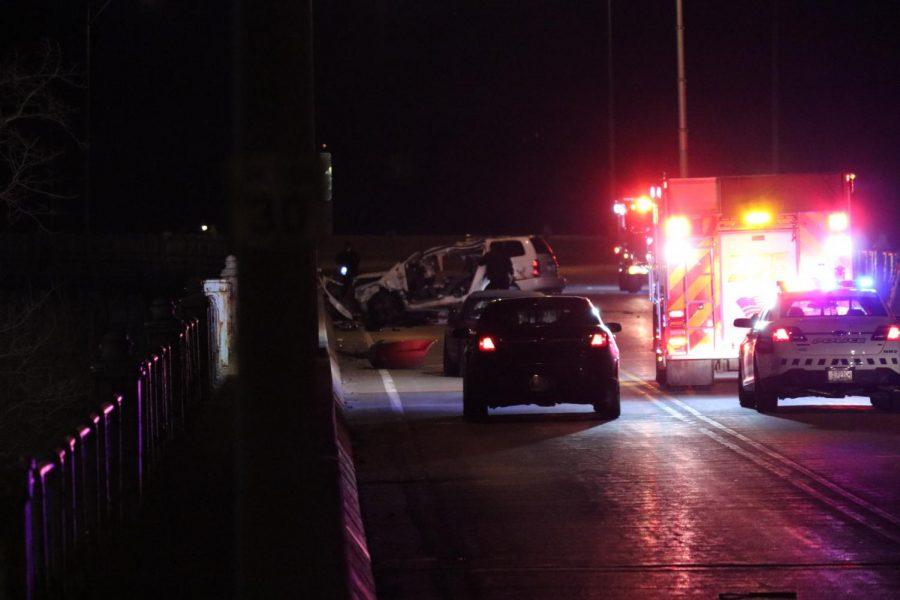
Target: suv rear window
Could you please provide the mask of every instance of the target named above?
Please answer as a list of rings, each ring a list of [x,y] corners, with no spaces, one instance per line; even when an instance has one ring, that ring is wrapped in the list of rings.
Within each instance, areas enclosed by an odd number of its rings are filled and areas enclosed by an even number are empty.
[[[509,240],[505,241],[495,241],[490,244],[491,249],[495,248],[507,254],[510,258],[514,257],[523,256],[525,252],[523,244],[519,241],[515,240]]]
[[[543,254],[552,255],[553,253],[552,249],[549,245],[543,238],[539,237],[531,237],[530,241],[533,246],[535,250],[536,254]]]
[[[582,299],[574,298],[556,298],[545,300],[503,300],[489,304],[484,311],[481,321],[490,326],[505,328],[558,325],[573,325],[584,326],[600,324],[599,318],[588,302]]]
[[[820,297],[796,298],[789,301],[782,308],[782,318],[853,316],[886,316],[886,311],[879,299],[873,296],[858,296],[854,297]]]

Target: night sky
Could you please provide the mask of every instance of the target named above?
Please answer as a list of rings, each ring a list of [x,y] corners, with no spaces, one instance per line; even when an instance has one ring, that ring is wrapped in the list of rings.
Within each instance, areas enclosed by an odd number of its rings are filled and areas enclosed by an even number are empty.
[[[600,232],[608,221],[606,3],[597,1],[433,2],[389,0],[316,1],[317,123],[320,141],[333,153],[336,226],[346,232],[397,233],[507,231]],[[224,220],[228,158],[231,153],[231,13],[226,4],[184,0],[113,1],[95,28],[93,166],[97,223],[110,230],[192,229],[201,219]],[[778,33],[780,171],[854,170],[857,174],[856,227],[871,237],[880,229],[896,237],[900,180],[900,48],[898,6],[893,2],[807,1],[779,2]],[[771,169],[772,2],[685,1],[691,175],[764,173]],[[677,126],[674,1],[614,1],[616,176],[621,194],[632,194],[666,174],[677,175]],[[50,35],[62,38],[74,61],[81,60],[83,23],[69,2],[26,2],[29,20],[5,41]]]

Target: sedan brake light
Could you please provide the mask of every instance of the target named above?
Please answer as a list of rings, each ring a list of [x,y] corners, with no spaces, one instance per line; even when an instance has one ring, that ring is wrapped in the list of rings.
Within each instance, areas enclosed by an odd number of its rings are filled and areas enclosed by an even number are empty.
[[[495,344],[493,340],[490,336],[484,336],[479,339],[478,343],[478,347],[479,351],[485,352],[497,350]]]
[[[608,343],[608,339],[606,335],[602,333],[594,333],[591,337],[590,342],[590,346],[597,348],[605,347]]]

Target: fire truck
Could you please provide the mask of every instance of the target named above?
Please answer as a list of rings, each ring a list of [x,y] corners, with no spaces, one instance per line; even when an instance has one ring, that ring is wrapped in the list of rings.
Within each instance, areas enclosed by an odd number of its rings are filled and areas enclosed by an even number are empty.
[[[618,259],[618,282],[620,290],[636,293],[640,291],[647,280],[652,256],[653,231],[654,225],[653,219],[655,206],[654,198],[662,188],[654,186],[649,194],[631,198],[622,198],[613,204],[616,226],[616,244],[613,250]]]
[[[669,386],[712,385],[716,372],[736,370],[739,346],[746,332],[733,326],[735,318],[752,318],[774,301],[779,289],[831,289],[852,278],[852,243],[850,235],[850,208],[855,175],[848,173],[792,174],[666,179],[653,208],[653,235],[655,251],[651,255],[649,282],[653,313],[657,382]]]

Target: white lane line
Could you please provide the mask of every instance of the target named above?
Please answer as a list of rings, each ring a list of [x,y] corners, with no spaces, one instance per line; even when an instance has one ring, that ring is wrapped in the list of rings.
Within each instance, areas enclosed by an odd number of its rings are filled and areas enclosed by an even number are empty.
[[[900,538],[845,504],[835,501],[802,481],[796,480],[796,472],[803,475],[863,509],[881,517],[893,524],[900,525],[900,520],[870,503],[788,458],[708,417],[682,401],[645,383],[639,392],[659,407],[684,422],[690,422],[689,417],[652,396],[650,392],[656,393],[675,404],[695,417],[762,452],[770,458],[776,460],[788,469],[772,463],[732,442],[704,427],[700,427],[700,432],[725,447],[748,459],[811,496],[871,530],[896,543],[900,543]]]
[[[384,369],[377,369],[381,378],[393,412],[401,417],[405,416],[403,405],[394,381],[388,370]],[[369,332],[365,331],[363,333],[366,344],[370,347],[375,343]]]

